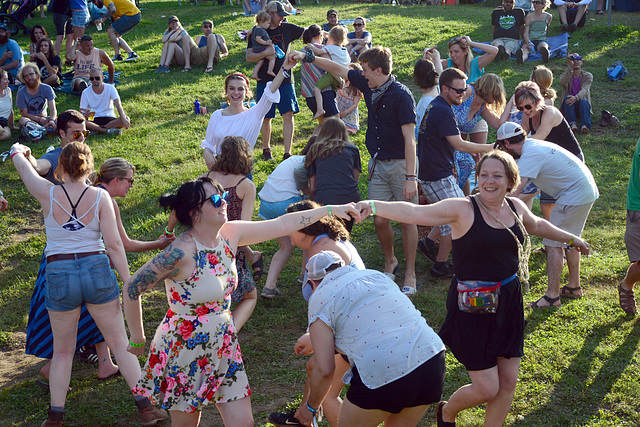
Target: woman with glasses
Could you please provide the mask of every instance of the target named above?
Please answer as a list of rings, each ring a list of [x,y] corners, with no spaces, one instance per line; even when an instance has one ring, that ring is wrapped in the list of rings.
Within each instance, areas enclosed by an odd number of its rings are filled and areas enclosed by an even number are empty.
[[[238,342],[238,333],[246,321],[240,316],[234,318],[230,310],[231,294],[237,285],[237,271],[233,257],[239,246],[254,244],[288,234],[315,222],[332,213],[346,219],[351,215],[359,220],[359,215],[352,205],[329,206],[288,214],[273,220],[256,222],[240,221],[228,221],[224,188],[210,178],[204,177],[183,184],[175,194],[163,196],[159,203],[174,210],[178,221],[187,228],[172,244],[138,270],[126,283],[124,289],[124,304],[128,325],[132,335],[129,351],[137,355],[143,355],[145,340],[140,295],[164,279],[169,307],[167,314],[157,329],[150,350],[148,360],[137,386],[133,388],[134,394],[148,397],[170,411],[173,425],[199,425],[201,410],[208,404],[215,404],[226,426],[252,426],[253,422],[248,381]],[[243,300],[235,308],[234,313],[241,312],[249,301]]]
[[[191,66],[187,67],[185,64],[185,55],[183,51],[183,42],[191,40],[190,36],[182,26],[177,16],[170,16],[168,20],[168,27],[165,31],[161,40],[163,44],[159,67],[154,71],[157,73],[169,73],[171,63],[176,64],[184,67],[183,72],[191,70]]]

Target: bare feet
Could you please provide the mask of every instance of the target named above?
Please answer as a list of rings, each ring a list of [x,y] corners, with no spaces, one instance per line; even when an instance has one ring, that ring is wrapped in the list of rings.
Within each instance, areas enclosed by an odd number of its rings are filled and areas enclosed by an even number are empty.
[[[274,77],[277,75],[272,71],[267,71],[267,75],[268,74],[272,76]]]
[[[318,119],[324,116],[326,110],[318,108],[316,113],[313,117],[313,120]]]
[[[257,73],[255,73],[251,75],[250,78],[255,80],[258,81],[259,81],[259,77],[258,77]]]

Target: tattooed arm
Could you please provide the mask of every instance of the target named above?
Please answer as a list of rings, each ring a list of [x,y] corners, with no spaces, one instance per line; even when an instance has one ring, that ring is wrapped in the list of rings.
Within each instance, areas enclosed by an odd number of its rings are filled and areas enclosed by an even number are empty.
[[[184,242],[174,242],[140,268],[139,270],[135,272],[125,284],[123,290],[124,309],[127,322],[131,335],[131,342],[138,344],[145,342],[144,329],[142,319],[141,294],[150,289],[163,279],[174,277],[180,272],[181,266],[185,260]],[[129,346],[128,351],[139,356],[144,353],[144,347],[135,347]]]

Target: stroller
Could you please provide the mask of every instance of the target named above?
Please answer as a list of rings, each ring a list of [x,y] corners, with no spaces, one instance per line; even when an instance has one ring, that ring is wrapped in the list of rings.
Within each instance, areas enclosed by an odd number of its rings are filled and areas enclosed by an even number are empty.
[[[31,29],[24,24],[24,20],[30,16],[40,5],[47,3],[47,0],[2,0],[0,7],[0,22],[6,24],[8,32],[12,36],[16,35],[22,30],[24,35],[29,35],[31,30]],[[15,11],[12,10],[15,6]]]

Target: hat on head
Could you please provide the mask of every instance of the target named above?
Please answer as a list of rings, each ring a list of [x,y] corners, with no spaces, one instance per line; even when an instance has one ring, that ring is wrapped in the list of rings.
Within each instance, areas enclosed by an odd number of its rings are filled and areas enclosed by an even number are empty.
[[[522,128],[519,124],[512,122],[506,122],[501,125],[497,132],[497,140],[504,140],[509,139],[516,136],[525,134]]]
[[[213,21],[209,19],[207,19],[203,21],[202,25],[207,24],[207,23],[212,24],[213,27]]]
[[[279,16],[284,17],[290,15],[290,13],[286,11],[281,3],[277,1],[274,1],[268,6],[269,12],[274,12],[278,14]]]
[[[168,18],[168,24],[169,24],[174,21],[178,21],[179,23],[179,20],[177,16],[173,15]]]
[[[330,16],[335,14],[337,17],[338,13],[335,9],[329,9],[327,12],[327,18],[331,17]]]
[[[313,256],[307,261],[306,268],[306,278],[305,282],[302,286],[302,291],[304,298],[308,301],[312,293],[311,285],[309,281],[314,280],[316,281],[321,280],[330,272],[345,265],[344,260],[336,253],[332,251],[322,251]]]

